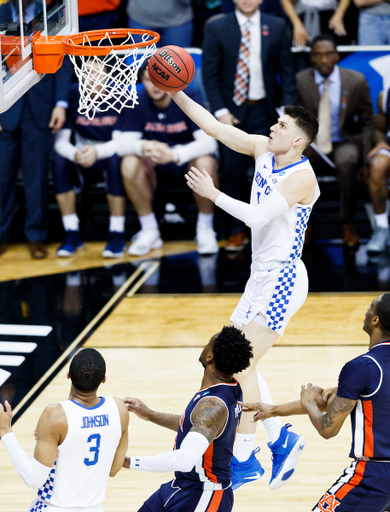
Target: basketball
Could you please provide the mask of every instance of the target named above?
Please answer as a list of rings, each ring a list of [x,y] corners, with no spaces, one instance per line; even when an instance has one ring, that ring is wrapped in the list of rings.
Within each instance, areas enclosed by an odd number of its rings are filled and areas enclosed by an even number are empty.
[[[195,72],[195,64],[190,54],[182,48],[174,45],[169,45],[157,50],[150,59],[148,65],[148,72],[151,82],[159,89],[166,92],[177,92],[186,88],[192,82]]]

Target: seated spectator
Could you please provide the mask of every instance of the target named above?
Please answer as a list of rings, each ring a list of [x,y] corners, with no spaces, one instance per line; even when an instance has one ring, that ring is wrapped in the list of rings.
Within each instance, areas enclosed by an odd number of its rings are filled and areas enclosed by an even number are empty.
[[[358,42],[359,45],[390,45],[390,4],[388,0],[354,0],[355,5],[359,8]]]
[[[314,0],[281,0],[282,6],[286,14],[290,20],[293,28],[293,45],[301,48],[320,34],[328,33],[333,34],[339,38],[347,35],[344,23],[344,16],[350,4],[351,0]],[[337,44],[347,44],[346,41],[337,40]]]
[[[185,185],[184,175],[191,165],[207,171],[218,184],[217,162],[214,156],[217,146],[215,140],[208,136],[193,123],[172,100],[168,94],[156,88],[149,79],[145,64],[140,71],[140,78],[145,88],[139,93],[138,104],[133,111],[128,110],[123,113],[120,122],[119,129],[123,132],[120,140],[121,148],[117,150],[122,156],[126,154],[122,162],[122,173],[127,194],[138,214],[141,230],[134,237],[128,252],[132,255],[143,255],[162,245],[158,224],[152,208],[153,193],[157,182],[160,189],[169,189],[178,185]],[[197,245],[199,254],[208,254],[217,253],[219,249],[213,227],[214,203],[195,194],[195,199],[199,210],[196,233]],[[194,93],[190,94],[198,103],[201,99]]]
[[[114,27],[119,17],[119,12],[118,12],[121,0],[95,0],[92,2],[89,0],[78,0],[79,28],[80,32],[103,29],[109,29]]]
[[[342,224],[343,242],[349,248],[356,249],[359,245],[359,238],[353,223],[355,207],[355,193],[358,167],[371,148],[374,118],[374,114],[368,84],[365,78],[361,73],[337,66],[339,59],[334,40],[330,35],[320,35],[313,40],[311,52],[312,67],[297,73],[297,103],[305,107],[318,117],[319,123],[319,132],[315,142],[318,147],[334,162],[340,190],[340,215]],[[324,166],[324,161],[312,151],[311,155],[307,153],[316,173],[319,173]],[[326,172],[331,171],[330,167],[326,165]]]
[[[191,0],[128,0],[127,11],[129,18],[128,27],[136,29],[146,29],[158,32],[160,35],[159,47],[167,45],[175,45],[183,47],[192,47],[194,27],[193,26],[193,12]]]
[[[126,199],[121,176],[120,165],[120,157],[114,153],[116,148],[112,135],[117,123],[119,115],[115,110],[111,109],[105,112],[97,111],[93,119],[88,119],[77,112],[79,98],[78,83],[71,85],[68,117],[64,128],[57,133],[55,143],[55,155],[52,168],[56,197],[60,210],[65,231],[65,237],[57,252],[58,257],[69,257],[84,246],[79,229],[79,219],[76,212],[76,193],[82,188],[84,180],[93,174],[104,172],[110,216],[108,243],[102,253],[103,257],[110,258],[123,257],[126,246],[124,234],[125,216],[125,205]],[[75,143],[70,142],[74,133]]]
[[[370,152],[368,155],[370,162],[370,170],[368,182],[368,186],[375,217],[375,230],[370,240],[367,245],[367,251],[370,255],[384,252],[390,243],[389,223],[388,216],[386,212],[386,202],[388,195],[387,181],[390,176],[390,88],[380,93],[378,97],[377,133],[376,134],[377,138],[381,139]]]

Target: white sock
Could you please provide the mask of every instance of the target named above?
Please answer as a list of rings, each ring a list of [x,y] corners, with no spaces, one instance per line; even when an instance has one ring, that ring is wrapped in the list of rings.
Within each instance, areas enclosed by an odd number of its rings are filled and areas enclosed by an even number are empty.
[[[213,227],[214,213],[206,214],[198,211],[198,215],[196,229],[209,228],[213,229]]]
[[[109,231],[113,231],[122,233],[124,232],[125,222],[125,216],[112,216],[111,214],[110,218]]]
[[[157,220],[153,211],[149,214],[144,216],[139,216],[139,221],[141,225],[141,229],[144,230],[159,229],[158,226]]]
[[[79,219],[76,213],[72,213],[74,214],[70,214],[62,216],[62,220],[65,231],[78,231],[79,229]]]
[[[376,214],[374,215],[375,219],[376,227],[381,228],[388,228],[389,226],[389,222],[386,211],[385,213],[381,214]]]
[[[239,462],[243,462],[249,459],[251,454],[254,449],[255,438],[255,434],[245,434],[237,433],[235,443],[236,448],[235,449],[235,456]]]
[[[273,417],[262,421],[263,424],[266,429],[268,434],[270,438],[271,443],[273,443],[279,438],[282,427],[282,423],[279,417]],[[259,373],[257,372],[260,393],[261,401],[262,403],[274,405],[270,394],[269,389],[265,381]]]

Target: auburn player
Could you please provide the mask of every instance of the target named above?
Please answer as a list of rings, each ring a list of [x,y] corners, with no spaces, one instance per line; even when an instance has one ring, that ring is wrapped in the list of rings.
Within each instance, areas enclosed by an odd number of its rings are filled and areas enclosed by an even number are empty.
[[[200,389],[192,398],[182,416],[160,413],[151,410],[138,399],[126,398],[125,402],[130,410],[144,420],[148,420],[177,432],[174,451],[154,456],[126,458],[125,467],[135,470],[158,472],[175,471],[175,479],[163,485],[141,507],[140,512],[207,512],[231,512],[233,505],[233,492],[231,486],[231,473],[230,464],[233,454],[233,447],[236,431],[241,415],[241,409],[237,402],[242,395],[239,383],[232,376],[247,368],[253,355],[251,344],[239,330],[231,326],[223,328],[221,332],[213,336],[201,353],[200,361],[205,370]]]
[[[346,418],[351,414],[352,428],[352,442],[350,457],[354,459],[350,467],[346,469],[341,477],[331,486],[312,510],[314,512],[381,512],[390,506],[390,443],[389,439],[390,405],[390,292],[375,299],[368,308],[364,321],[363,329],[370,336],[368,352],[346,363],[340,373],[338,387],[327,391],[310,384],[301,388],[301,400],[278,406],[273,406],[262,404],[244,404],[244,410],[257,410],[254,420],[271,417],[307,413],[311,421],[321,436],[328,439],[337,435]],[[326,413],[321,411],[324,400],[328,401]]]
[[[128,424],[129,416],[123,401],[117,398],[97,396],[97,389],[101,383],[105,381],[106,362],[98,351],[88,348],[80,351],[72,360],[68,375],[72,382],[69,400],[47,406],[40,417],[37,428],[37,440],[33,458],[28,457],[19,444],[11,428],[12,408],[6,400],[5,405],[6,411],[0,403],[0,435],[13,462],[17,471],[28,487],[39,490],[37,497],[30,505],[27,512],[75,510],[89,512],[102,512],[108,476],[114,476],[122,467],[128,444]]]

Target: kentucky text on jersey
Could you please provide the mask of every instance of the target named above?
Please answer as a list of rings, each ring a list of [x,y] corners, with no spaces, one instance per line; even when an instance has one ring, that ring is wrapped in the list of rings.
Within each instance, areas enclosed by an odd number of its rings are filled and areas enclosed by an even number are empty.
[[[109,424],[109,414],[104,414],[106,415],[86,416],[82,417],[82,424],[81,428],[92,428],[108,426]]]

